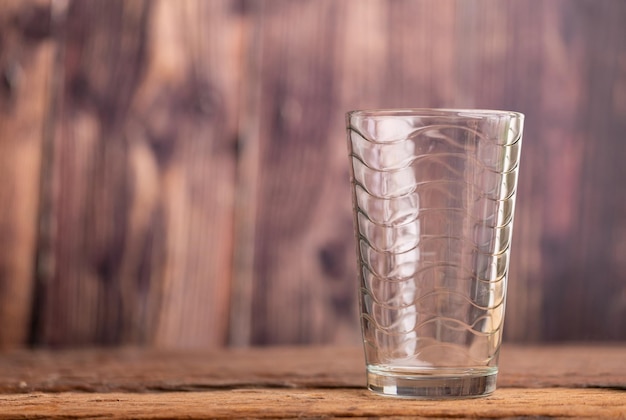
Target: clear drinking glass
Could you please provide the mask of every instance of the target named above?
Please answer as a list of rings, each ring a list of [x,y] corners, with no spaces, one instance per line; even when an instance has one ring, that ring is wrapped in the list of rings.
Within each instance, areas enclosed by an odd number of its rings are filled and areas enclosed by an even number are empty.
[[[483,110],[407,109],[403,110],[360,110],[347,113],[347,125],[360,285],[361,325],[366,359],[368,388],[379,394],[423,398],[450,398],[488,395],[495,390],[505,308],[506,287],[524,115],[514,112]]]

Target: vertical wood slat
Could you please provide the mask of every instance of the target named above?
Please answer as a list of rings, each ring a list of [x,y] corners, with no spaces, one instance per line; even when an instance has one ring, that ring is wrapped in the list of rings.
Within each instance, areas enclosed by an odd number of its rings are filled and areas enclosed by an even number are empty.
[[[179,207],[170,209],[168,229],[178,235],[185,248],[171,248],[170,253],[172,274],[166,278],[167,287],[163,292],[164,305],[161,309],[154,344],[169,346],[225,346],[227,338],[229,301],[232,272],[236,150],[239,101],[239,72],[233,70],[239,68],[241,24],[236,1],[208,2],[199,0],[185,3],[182,16],[176,21],[177,30],[185,35],[174,48],[182,48],[181,64],[186,63],[178,82],[189,97],[177,104],[167,104],[174,116],[184,112],[179,119],[171,122],[179,131],[172,141],[176,148],[182,147],[177,164],[172,166],[172,170],[180,171],[183,185],[172,185],[172,189],[163,199],[165,205]],[[160,16],[165,25],[178,10],[177,4],[163,0]],[[160,50],[161,44],[158,40],[153,43],[155,54]],[[145,117],[146,125],[155,118],[150,112]],[[154,80],[154,86],[160,86],[163,80]],[[183,221],[184,230],[177,225]],[[180,87],[173,85],[173,93]],[[158,127],[160,122],[151,123]]]
[[[64,41],[64,82],[54,140],[55,231],[52,239],[56,270],[42,289],[37,332],[40,343],[50,345],[74,345],[130,343],[181,347],[225,344],[232,240],[233,183],[235,156],[237,93],[236,75],[228,69],[237,68],[237,19],[223,19],[233,11],[231,2],[97,1],[70,2]]]
[[[0,348],[26,345],[29,335],[35,262],[40,166],[43,135],[49,98],[49,80],[55,48],[51,40],[51,5],[49,1],[4,1],[0,3]]]
[[[550,161],[560,163],[561,175],[551,190],[560,192],[553,202],[551,212],[560,216],[559,223],[554,219],[556,227],[545,232],[542,244],[543,253],[553,258],[543,260],[545,297],[542,307],[545,318],[544,338],[553,340],[577,338],[591,340],[606,339],[623,340],[626,333],[626,266],[623,253],[626,229],[626,174],[623,163],[626,149],[622,140],[626,133],[626,46],[623,41],[626,37],[626,29],[623,24],[626,17],[626,4],[619,2],[596,3],[588,1],[574,3],[562,2],[555,14],[560,17],[558,25],[569,62],[564,67],[560,79],[572,79],[561,101],[554,99],[554,116],[566,119],[569,132],[559,133],[557,128],[551,127],[551,132],[562,136],[551,136],[557,145],[570,144],[569,153],[563,153],[563,148],[551,150]],[[578,105],[568,114],[569,101]],[[559,317],[549,316],[555,314],[564,314],[568,322]]]
[[[337,99],[342,87],[334,74],[333,60],[336,38],[341,35],[342,3],[328,1],[297,3],[286,1],[264,2],[258,16],[258,24],[262,24],[259,68],[261,93],[260,108],[256,110],[259,120],[259,182],[255,244],[252,343],[354,342],[357,336],[354,281],[355,267],[346,160],[346,148],[343,130],[343,112]]]
[[[509,52],[499,61],[505,66],[500,72],[485,77],[489,79],[502,78],[505,89],[500,107],[524,112],[526,116],[518,192],[508,288],[507,310],[504,337],[516,341],[536,341],[541,339],[543,316],[540,309],[544,290],[542,284],[540,241],[542,234],[542,221],[541,214],[542,190],[537,188],[544,166],[539,157],[543,156],[542,136],[536,123],[542,119],[541,101],[542,91],[538,83],[525,83],[524,80],[540,80],[543,66],[543,55],[544,45],[542,20],[535,18],[537,10],[523,6],[523,2],[508,2],[505,10],[507,23],[504,30],[508,32]],[[480,104],[484,106],[496,106],[489,104]]]

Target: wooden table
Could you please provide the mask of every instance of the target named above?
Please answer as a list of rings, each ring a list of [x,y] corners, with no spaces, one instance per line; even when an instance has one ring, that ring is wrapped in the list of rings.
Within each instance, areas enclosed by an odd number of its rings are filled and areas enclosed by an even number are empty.
[[[326,347],[260,348],[240,350],[200,351],[163,351],[132,348],[59,351],[20,351],[0,354],[0,419],[17,418],[70,418],[93,417],[116,418],[235,418],[342,417],[456,417],[508,418],[521,416],[626,418],[626,344],[528,347],[505,345],[502,351],[498,390],[490,397],[478,399],[439,401],[403,400],[377,396],[364,388],[364,364],[361,349]]]

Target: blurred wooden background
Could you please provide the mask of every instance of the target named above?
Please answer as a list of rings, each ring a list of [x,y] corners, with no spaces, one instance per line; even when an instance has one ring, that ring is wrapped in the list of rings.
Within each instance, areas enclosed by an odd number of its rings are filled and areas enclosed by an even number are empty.
[[[358,1],[294,0],[0,0],[0,347],[135,344],[168,347],[358,342],[355,263],[343,114],[349,109],[379,107],[456,107],[499,108],[525,112],[526,124],[504,338],[510,341],[625,340],[626,328],[626,1],[564,0],[533,2],[522,0],[362,0]]]

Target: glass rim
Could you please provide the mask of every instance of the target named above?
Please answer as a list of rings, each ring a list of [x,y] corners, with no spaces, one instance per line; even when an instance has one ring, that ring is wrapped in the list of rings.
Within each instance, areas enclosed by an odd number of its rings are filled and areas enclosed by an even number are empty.
[[[520,112],[494,109],[485,109],[479,108],[475,109],[469,108],[383,108],[377,109],[360,109],[348,111],[346,114],[347,118],[359,117],[443,117],[466,118],[479,118],[500,117],[507,116],[511,118],[524,119],[524,114]]]

